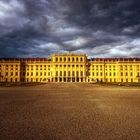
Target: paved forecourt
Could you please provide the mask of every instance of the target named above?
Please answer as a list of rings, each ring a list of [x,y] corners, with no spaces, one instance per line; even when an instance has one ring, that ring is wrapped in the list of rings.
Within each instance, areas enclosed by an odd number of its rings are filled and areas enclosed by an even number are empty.
[[[13,140],[17,139],[24,140],[30,139],[39,140],[94,140],[107,139],[111,140],[120,139],[118,140],[125,139],[129,140],[136,139],[134,140],[140,139],[140,132],[139,134],[140,126],[140,87],[130,87],[108,86],[103,86],[94,84],[80,83],[68,83],[61,84],[48,84],[24,87],[0,87],[0,140]]]

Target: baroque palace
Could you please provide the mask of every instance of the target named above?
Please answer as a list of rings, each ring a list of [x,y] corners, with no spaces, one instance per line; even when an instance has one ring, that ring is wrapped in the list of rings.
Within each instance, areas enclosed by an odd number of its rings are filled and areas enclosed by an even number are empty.
[[[10,58],[0,58],[0,82],[117,82],[121,83],[126,82],[140,82],[140,58],[94,58],[88,59],[86,55],[84,54],[73,54],[70,53],[66,54],[54,54],[49,58]]]

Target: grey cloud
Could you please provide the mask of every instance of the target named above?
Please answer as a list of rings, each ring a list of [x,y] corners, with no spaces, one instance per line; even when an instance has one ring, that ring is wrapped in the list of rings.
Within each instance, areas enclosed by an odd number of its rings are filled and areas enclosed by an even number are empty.
[[[51,53],[56,52],[65,52],[69,51],[74,52],[86,52],[88,55],[93,56],[114,57],[119,56],[123,57],[130,56],[139,56],[139,48],[140,24],[140,10],[139,8],[140,4],[139,0],[107,0],[106,2],[103,0],[53,0],[11,0],[1,0],[0,3],[0,45],[0,49],[3,50],[0,54],[0,57],[4,57],[35,56],[47,56]],[[137,44],[134,43],[135,40]],[[131,52],[128,51],[131,49]]]

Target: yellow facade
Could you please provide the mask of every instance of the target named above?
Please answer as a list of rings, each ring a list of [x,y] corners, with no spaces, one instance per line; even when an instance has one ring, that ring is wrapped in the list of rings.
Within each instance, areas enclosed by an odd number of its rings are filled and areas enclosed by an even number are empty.
[[[90,61],[90,81],[105,82],[113,82],[126,83],[130,82],[132,83],[137,82],[135,83],[140,82],[140,59],[136,58],[131,59],[127,58],[124,59],[120,58],[114,58],[110,59],[97,59]]]
[[[6,59],[8,60],[1,59],[0,62],[0,82],[20,82],[20,61],[18,60],[10,60]]]
[[[117,82],[121,83],[128,82],[134,83],[132,82],[140,82],[140,59],[138,58],[124,58],[126,59],[118,58],[100,58],[88,59],[86,55],[84,54],[72,54],[68,53],[70,54],[54,54],[49,58],[31,58],[9,59],[0,59],[0,82]]]
[[[53,54],[51,58],[52,58],[52,63],[51,67],[52,75],[52,81],[55,82],[87,82],[87,61],[88,63],[86,55],[82,55],[66,54],[59,55]]]

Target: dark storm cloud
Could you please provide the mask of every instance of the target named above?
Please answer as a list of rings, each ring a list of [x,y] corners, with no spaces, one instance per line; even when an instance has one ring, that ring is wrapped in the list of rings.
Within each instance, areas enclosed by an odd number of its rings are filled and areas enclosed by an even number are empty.
[[[47,56],[52,53],[59,53],[71,51],[72,52],[86,53],[90,56],[97,57],[139,57],[140,53],[140,2],[137,0],[70,0],[5,0],[0,0],[0,49],[2,50],[0,53],[0,57],[38,57],[38,56],[42,57]]]

